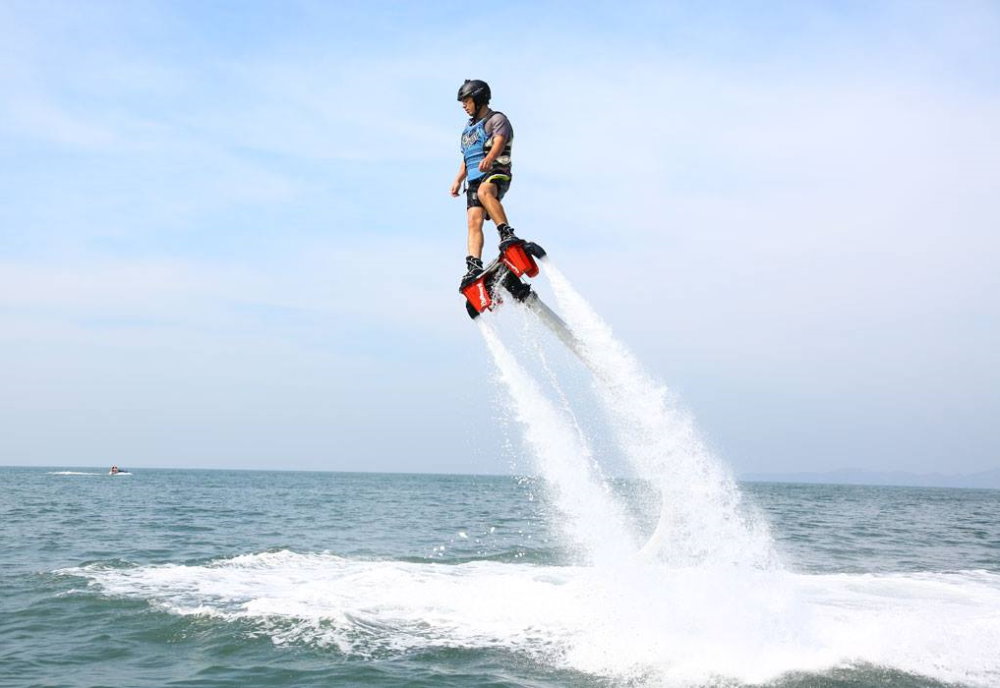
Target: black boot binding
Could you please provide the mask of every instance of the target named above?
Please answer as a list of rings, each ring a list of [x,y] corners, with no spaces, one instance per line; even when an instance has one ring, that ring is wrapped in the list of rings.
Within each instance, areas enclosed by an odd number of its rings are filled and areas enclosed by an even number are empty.
[[[515,234],[513,228],[506,224],[499,224],[497,228],[500,238],[499,250],[502,252],[509,246],[522,241]]]
[[[467,272],[463,277],[460,284],[460,289],[464,288],[475,281],[484,271],[482,260],[471,255],[466,257]]]

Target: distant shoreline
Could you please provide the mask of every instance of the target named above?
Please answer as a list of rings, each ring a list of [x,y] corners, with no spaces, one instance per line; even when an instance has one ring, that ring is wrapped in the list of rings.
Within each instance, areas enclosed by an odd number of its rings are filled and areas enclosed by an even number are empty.
[[[929,488],[1000,489],[1000,469],[968,474],[922,474],[902,472],[879,472],[856,469],[843,469],[828,472],[744,473],[736,476],[737,481],[751,483],[823,484],[829,485],[918,487]],[[226,468],[158,467],[129,468],[129,473],[140,473],[144,471],[182,471],[186,472],[203,471],[297,473],[357,475],[435,476],[476,477],[486,478],[503,477],[526,477],[514,474],[486,474],[462,473],[361,471],[310,469]],[[92,466],[53,465],[47,466],[25,465],[5,465],[0,468],[35,469],[42,471],[96,471],[106,474],[107,468]]]
[[[922,474],[903,472],[879,472],[856,469],[843,469],[829,472],[769,473],[746,473],[739,476],[740,482],[771,482],[786,483],[916,487],[965,488],[970,489],[1000,489],[1000,469],[986,471],[969,474]]]

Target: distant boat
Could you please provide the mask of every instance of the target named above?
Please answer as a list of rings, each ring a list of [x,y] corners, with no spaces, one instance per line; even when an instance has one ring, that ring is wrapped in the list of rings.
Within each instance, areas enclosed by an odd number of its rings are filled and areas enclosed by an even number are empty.
[[[125,469],[117,466],[112,466],[109,471],[109,475],[131,475],[131,473]]]

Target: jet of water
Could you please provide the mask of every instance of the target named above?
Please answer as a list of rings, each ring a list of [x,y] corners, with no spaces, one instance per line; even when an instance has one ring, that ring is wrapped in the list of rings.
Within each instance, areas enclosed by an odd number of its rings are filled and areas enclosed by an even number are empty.
[[[567,538],[585,553],[590,562],[599,565],[622,561],[634,555],[637,549],[634,537],[625,525],[626,520],[606,484],[595,471],[591,451],[578,431],[574,419],[550,401],[536,382],[520,365],[488,322],[479,320],[480,331],[497,367],[499,378],[508,391],[516,418],[523,426],[525,440],[537,460],[537,467],[563,517],[561,525]]]
[[[661,498],[657,527],[642,550],[646,556],[674,565],[738,564],[759,567],[777,566],[777,557],[767,523],[743,501],[742,495],[731,473],[711,452],[701,438],[691,415],[680,407],[664,387],[655,382],[563,274],[547,259],[544,268],[561,312],[579,343],[578,352],[591,370],[599,398],[620,443],[637,477],[649,481]]]

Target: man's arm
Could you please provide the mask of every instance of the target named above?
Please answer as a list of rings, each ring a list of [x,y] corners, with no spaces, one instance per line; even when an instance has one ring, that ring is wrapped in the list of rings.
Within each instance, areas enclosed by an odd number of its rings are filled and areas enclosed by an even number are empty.
[[[459,190],[462,183],[465,179],[467,175],[466,165],[464,159],[463,159],[456,177],[452,184],[450,192],[453,197],[457,197],[459,194]]]
[[[489,171],[497,157],[501,154],[504,149],[507,138],[498,134],[493,137],[492,145],[489,152],[482,161],[478,165],[479,170],[484,172]],[[464,168],[464,160],[463,162],[463,170]]]

